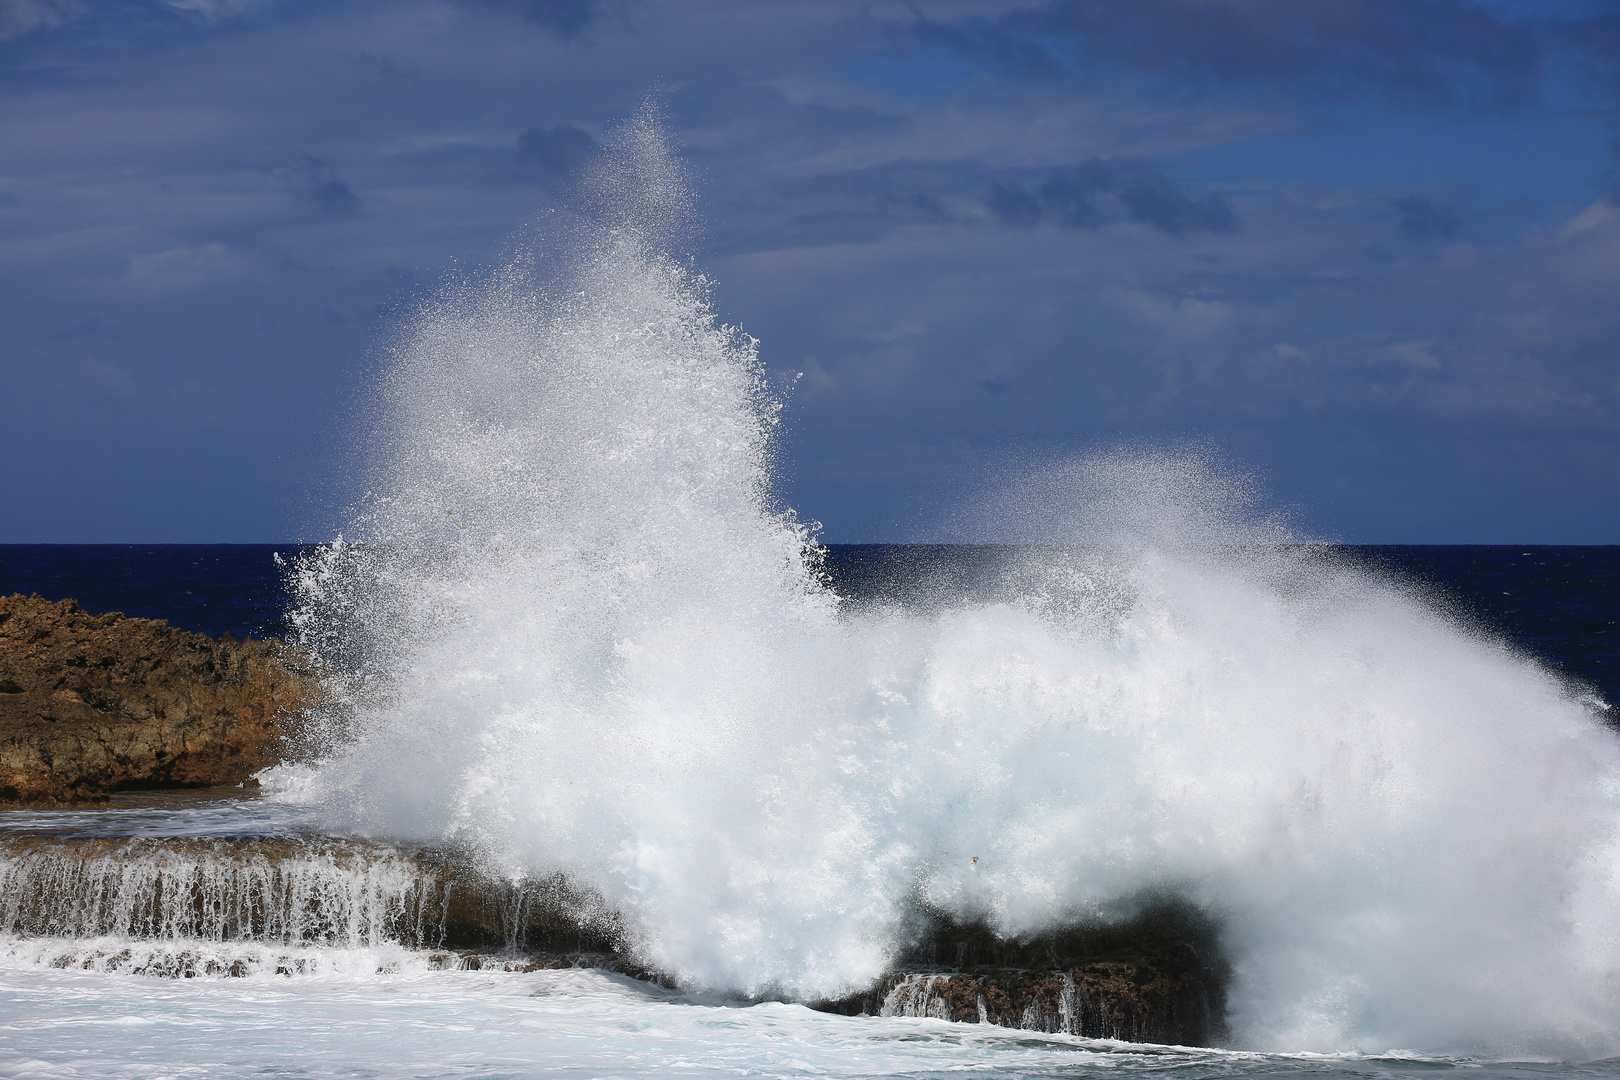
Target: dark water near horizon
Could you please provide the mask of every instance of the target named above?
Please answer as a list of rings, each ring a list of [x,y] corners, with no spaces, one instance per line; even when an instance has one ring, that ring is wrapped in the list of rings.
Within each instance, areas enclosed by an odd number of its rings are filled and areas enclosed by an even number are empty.
[[[1620,703],[1620,546],[1470,545],[1349,545],[1338,549],[1353,560],[1420,587],[1440,603],[1533,656],[1556,671],[1590,686],[1612,707]],[[0,545],[0,595],[37,593],[53,601],[72,597],[90,612],[120,611],[129,616],[162,619],[181,629],[208,634],[262,637],[282,634],[287,600],[275,554],[286,557],[300,550],[295,544],[221,544],[217,545]],[[987,589],[1007,549],[967,545],[834,545],[827,546],[826,574],[841,594],[857,600],[903,600],[925,581],[949,593],[970,596]]]

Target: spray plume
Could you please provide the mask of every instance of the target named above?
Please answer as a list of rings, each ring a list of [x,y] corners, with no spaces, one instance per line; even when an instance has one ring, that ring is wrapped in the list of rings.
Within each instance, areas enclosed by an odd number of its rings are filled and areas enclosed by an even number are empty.
[[[813,537],[771,494],[776,413],[751,338],[714,322],[705,281],[665,252],[689,205],[674,157],[648,113],[624,126],[586,188],[590,214],[562,243],[431,301],[397,335],[370,428],[372,490],[339,543],[297,567],[300,637],[339,671],[342,702],[316,765],[282,768],[272,780],[354,833],[454,842],[512,876],[563,873],[622,914],[640,957],[699,986],[813,997],[860,987],[888,964],[909,905],[920,903],[1015,934],[1123,911],[1133,897],[1175,891],[1218,915],[1235,968],[1231,1024],[1237,1044],[1274,1050],[1415,1049],[1592,1056],[1620,1051],[1616,742],[1572,691],[1542,669],[1369,575],[1336,563],[1254,508],[1253,484],[1203,455],[1120,452],[1032,471],[992,500],[998,537],[1029,544],[998,596],[911,610],[852,610],[819,583]]]

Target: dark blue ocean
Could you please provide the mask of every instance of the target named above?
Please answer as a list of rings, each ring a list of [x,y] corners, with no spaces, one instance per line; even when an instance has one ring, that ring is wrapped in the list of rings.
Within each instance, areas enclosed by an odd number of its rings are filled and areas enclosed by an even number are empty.
[[[1382,545],[1344,547],[1343,555],[1420,587],[1433,601],[1567,676],[1596,690],[1611,707],[1620,704],[1620,546]],[[179,628],[211,635],[272,636],[282,634],[286,597],[275,554],[292,555],[296,545],[0,545],[0,595],[37,593],[51,600],[74,598],[90,612],[120,611],[129,616],[162,619]],[[830,545],[826,559],[827,576],[840,593],[856,600],[905,600],[922,581],[968,596],[983,588],[1000,560],[1001,548],[951,545]]]

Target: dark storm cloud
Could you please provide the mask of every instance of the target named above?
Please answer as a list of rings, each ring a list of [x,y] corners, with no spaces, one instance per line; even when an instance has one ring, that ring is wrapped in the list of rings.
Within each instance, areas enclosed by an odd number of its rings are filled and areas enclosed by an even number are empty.
[[[934,20],[919,10],[914,30],[921,38],[965,51],[997,66],[1034,75],[1074,74],[1092,79],[1105,68],[1135,69],[1177,84],[1269,85],[1289,92],[1366,90],[1399,100],[1500,108],[1518,105],[1536,97],[1551,48],[1571,50],[1584,57],[1613,60],[1620,46],[1605,33],[1611,18],[1567,19],[1517,16],[1501,8],[1458,0],[1142,0],[1124,5],[1113,0],[1053,0],[988,19]]]
[[[337,173],[332,163],[308,154],[301,154],[280,175],[283,187],[296,202],[313,208],[325,215],[333,217],[346,217],[356,215],[361,207],[361,200]]]
[[[1233,233],[1241,227],[1238,215],[1219,194],[1195,196],[1178,189],[1164,173],[1143,162],[1094,160],[1055,172],[1032,191],[1014,183],[995,182],[984,203],[1005,226],[1028,229],[1046,220],[1065,228],[1094,229],[1120,221],[1144,223],[1174,237],[1196,232]]]
[[[1402,234],[1409,239],[1448,239],[1455,235],[1461,223],[1460,215],[1453,207],[1419,196],[1412,196],[1395,200],[1395,207],[1400,215],[1400,226]]]

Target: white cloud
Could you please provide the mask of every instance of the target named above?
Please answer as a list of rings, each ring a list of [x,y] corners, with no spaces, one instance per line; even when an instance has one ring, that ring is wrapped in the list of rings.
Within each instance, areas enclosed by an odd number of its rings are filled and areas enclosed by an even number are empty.
[[[74,19],[82,17],[85,13],[85,5],[77,0],[0,0],[0,41],[36,30],[57,26]]]
[[[217,283],[241,276],[250,269],[250,259],[220,243],[207,243],[193,247],[178,247],[155,253],[132,256],[125,277],[128,282],[144,287],[169,290],[189,289]]]

